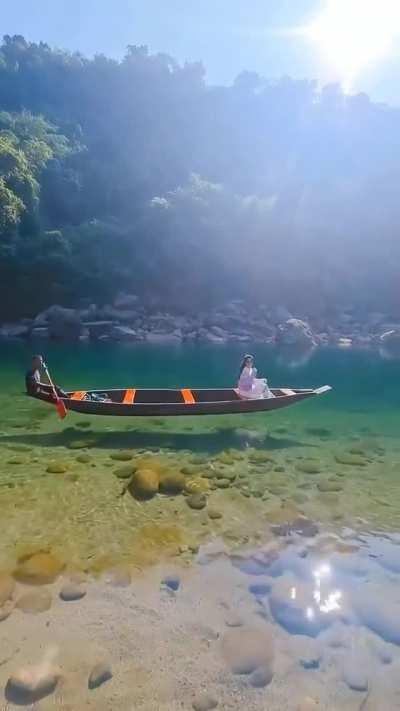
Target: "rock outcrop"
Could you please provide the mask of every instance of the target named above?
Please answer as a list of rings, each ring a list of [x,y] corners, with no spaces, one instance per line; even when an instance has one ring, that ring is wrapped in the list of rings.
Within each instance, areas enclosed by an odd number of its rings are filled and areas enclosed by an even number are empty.
[[[317,340],[309,324],[305,321],[295,318],[291,318],[278,325],[276,340],[279,345],[292,347],[305,348],[310,348],[317,345]]]

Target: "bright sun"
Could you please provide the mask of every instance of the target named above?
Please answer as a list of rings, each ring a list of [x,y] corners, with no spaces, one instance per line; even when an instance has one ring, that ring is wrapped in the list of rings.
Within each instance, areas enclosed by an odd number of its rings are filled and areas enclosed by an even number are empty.
[[[304,34],[319,45],[328,62],[334,67],[339,74],[345,88],[349,90],[354,79],[369,65],[379,60],[389,53],[396,37],[400,35],[400,0],[326,0],[326,5],[319,16],[308,26],[304,30]]]

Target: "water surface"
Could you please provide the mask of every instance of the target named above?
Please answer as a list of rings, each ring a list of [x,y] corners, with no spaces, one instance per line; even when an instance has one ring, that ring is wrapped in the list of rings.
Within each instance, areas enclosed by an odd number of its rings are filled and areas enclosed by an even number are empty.
[[[310,387],[330,384],[334,389],[328,394],[274,413],[238,416],[163,418],[95,418],[72,413],[61,423],[50,406],[30,399],[23,394],[23,375],[31,356],[26,344],[0,344],[0,508],[2,515],[0,570],[12,572],[22,557],[42,551],[61,561],[65,571],[80,571],[95,580],[118,570],[145,577],[154,565],[173,565],[188,571],[187,596],[180,599],[179,625],[184,625],[187,614],[187,656],[193,652],[189,622],[195,591],[203,590],[202,626],[211,618],[222,636],[227,610],[269,623],[276,639],[276,668],[273,685],[267,687],[272,708],[284,708],[280,693],[290,694],[304,682],[304,696],[320,699],[319,708],[395,708],[397,689],[400,561],[400,448],[398,437],[400,390],[400,362],[382,359],[376,352],[320,349],[302,357],[258,345],[253,348],[260,374],[267,376],[271,386]],[[86,344],[66,346],[45,343],[45,355],[55,380],[66,389],[121,387],[231,387],[244,349],[239,345],[158,347],[142,345]],[[127,480],[116,475],[120,468],[145,458],[147,466],[185,474],[185,481],[205,488],[207,506],[201,510],[191,509],[184,494],[160,494],[145,502],[125,491]],[[263,709],[266,690],[255,692],[247,681],[241,689],[248,708]],[[204,676],[223,700],[225,693],[239,694],[236,686],[222,689],[205,660]],[[305,638],[317,643],[308,661],[299,663]],[[117,634],[105,642],[121,657],[121,641]],[[118,615],[128,601],[113,598],[112,614]],[[162,601],[156,602],[160,634],[164,622]],[[10,635],[18,626],[14,613],[6,622]],[[109,596],[100,592],[101,605],[111,605]],[[343,670],[355,667],[354,678],[349,680]],[[225,608],[215,591],[224,590]],[[104,692],[104,709],[113,705]],[[390,687],[389,701],[385,700],[384,686]],[[144,601],[140,612],[147,620]]]

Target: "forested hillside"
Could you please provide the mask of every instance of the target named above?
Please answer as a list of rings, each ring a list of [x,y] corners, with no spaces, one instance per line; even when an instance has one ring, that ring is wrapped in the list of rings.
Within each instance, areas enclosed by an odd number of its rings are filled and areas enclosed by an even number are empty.
[[[276,80],[245,72],[229,87],[208,86],[201,64],[178,65],[169,55],[150,55],[145,47],[129,47],[122,62],[100,55],[92,59],[26,41],[22,36],[5,37],[0,48],[0,320],[30,315],[52,303],[76,305],[82,298],[107,303],[121,288],[178,310],[193,310],[235,297],[254,303],[282,304],[316,314],[352,304],[361,310],[395,310],[400,304],[398,280],[400,204],[400,110],[372,103],[366,95],[345,96],[337,86],[317,87],[313,81]]]

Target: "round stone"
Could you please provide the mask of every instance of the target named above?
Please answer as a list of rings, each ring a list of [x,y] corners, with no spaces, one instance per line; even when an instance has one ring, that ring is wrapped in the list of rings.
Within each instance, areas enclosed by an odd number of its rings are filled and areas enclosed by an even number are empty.
[[[194,711],[210,711],[218,706],[218,701],[213,697],[206,693],[202,693],[196,697],[192,704]]]
[[[221,519],[223,516],[223,515],[220,511],[213,509],[209,509],[208,511],[208,515],[210,519],[215,520]]]
[[[60,598],[64,601],[76,601],[82,599],[86,594],[86,590],[76,583],[72,582],[64,584],[61,589],[60,594]]]
[[[234,674],[250,674],[259,668],[268,669],[272,669],[272,664],[274,656],[273,641],[273,636],[271,631],[267,624],[259,627],[243,627],[233,628],[226,632],[222,640],[222,654],[228,666]]]
[[[45,585],[54,582],[62,570],[64,565],[52,554],[45,552],[40,552],[25,556],[19,559],[17,566],[14,572],[14,578],[19,582],[29,584]]]
[[[187,505],[191,508],[195,510],[200,510],[205,508],[207,504],[207,497],[203,494],[193,494],[186,499]]]
[[[93,667],[88,680],[88,685],[89,689],[94,689],[98,687],[107,681],[111,679],[113,675],[110,664],[106,662],[100,662]]]

